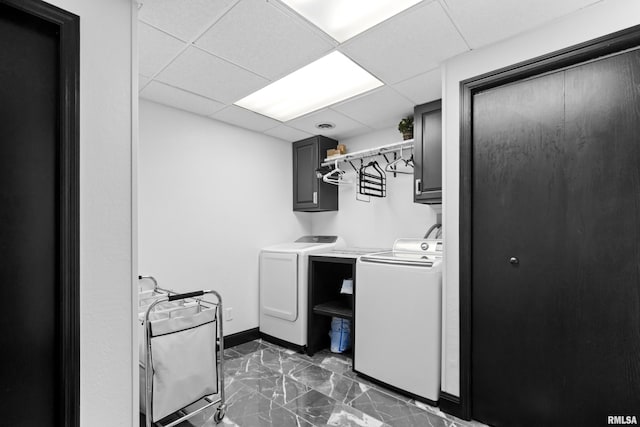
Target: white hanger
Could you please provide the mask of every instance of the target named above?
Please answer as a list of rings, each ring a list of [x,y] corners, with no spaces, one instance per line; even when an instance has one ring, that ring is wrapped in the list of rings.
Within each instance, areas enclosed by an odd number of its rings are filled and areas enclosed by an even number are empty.
[[[400,151],[400,157],[386,165],[385,170],[387,172],[402,174],[412,174],[415,172],[412,170],[408,171],[397,170],[397,165],[402,162],[404,163],[404,166],[409,167],[413,169],[413,155],[411,158],[407,159],[403,157],[403,149],[401,146]]]
[[[352,184],[354,182],[344,179],[346,172],[342,170],[338,167],[338,161],[336,160],[334,165],[334,169],[327,173],[322,176],[322,181],[334,185]]]

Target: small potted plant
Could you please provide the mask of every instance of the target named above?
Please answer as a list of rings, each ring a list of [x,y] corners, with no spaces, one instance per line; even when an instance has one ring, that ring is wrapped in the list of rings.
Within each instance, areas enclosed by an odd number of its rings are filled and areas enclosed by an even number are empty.
[[[407,116],[400,121],[398,125],[398,130],[402,133],[404,141],[405,140],[412,139],[413,137],[413,116]]]

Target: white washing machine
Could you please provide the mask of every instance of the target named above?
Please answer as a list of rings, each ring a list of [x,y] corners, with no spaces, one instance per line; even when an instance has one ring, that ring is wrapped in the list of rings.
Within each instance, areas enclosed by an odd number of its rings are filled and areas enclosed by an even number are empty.
[[[433,404],[438,401],[440,389],[441,341],[442,241],[434,239],[397,239],[391,252],[371,254],[359,257],[356,266],[357,290],[355,301],[355,321],[356,327],[354,354],[354,369],[358,372]]]
[[[259,330],[262,334],[292,345],[301,349],[307,345],[308,255],[316,253],[328,252],[336,248],[344,247],[344,241],[336,236],[303,236],[294,242],[276,245],[264,248],[260,251],[259,270],[260,308]]]

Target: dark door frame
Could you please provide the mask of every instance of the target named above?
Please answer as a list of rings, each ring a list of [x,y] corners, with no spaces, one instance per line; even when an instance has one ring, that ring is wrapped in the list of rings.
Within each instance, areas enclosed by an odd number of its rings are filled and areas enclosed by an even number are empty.
[[[473,211],[472,186],[472,152],[473,148],[472,121],[472,103],[474,94],[481,91],[556,70],[635,47],[640,45],[640,25],[570,47],[460,82],[461,107],[460,132],[460,180],[459,231],[460,235],[459,266],[460,360],[460,394],[459,398],[445,396],[445,404],[448,411],[464,419],[470,419],[472,414],[471,389],[472,374],[471,369],[471,340],[472,324],[471,320],[472,298],[472,215]]]
[[[60,418],[56,424],[74,427],[80,426],[80,361],[79,240],[79,99],[80,28],[78,16],[39,0],[0,0],[0,2],[57,26],[59,31],[59,128],[59,189],[60,265],[58,299],[59,309],[60,347],[58,375],[61,385],[59,391],[61,405]]]

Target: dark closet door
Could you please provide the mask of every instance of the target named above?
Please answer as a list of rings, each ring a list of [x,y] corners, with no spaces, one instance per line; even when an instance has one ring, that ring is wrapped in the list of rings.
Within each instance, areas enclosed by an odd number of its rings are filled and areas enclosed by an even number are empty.
[[[571,157],[567,162],[568,175],[571,179],[566,215],[574,220],[574,225],[566,230],[567,250],[574,254],[568,260],[573,268],[570,291],[565,294],[575,306],[566,319],[567,328],[581,332],[569,335],[566,345],[569,350],[567,361],[577,375],[565,384],[563,392],[568,396],[576,395],[582,398],[566,400],[566,411],[593,415],[591,424],[606,422],[606,415],[635,415],[640,421],[640,49],[565,71],[565,143],[570,149]]]
[[[61,301],[61,188],[60,93],[59,26],[5,4],[0,4],[0,280],[2,287],[0,325],[0,390],[1,426],[48,426],[61,425],[64,418],[73,426],[65,408],[66,400],[71,396],[65,395],[64,374],[59,367],[68,361],[62,362]]]
[[[608,415],[640,415],[640,202],[640,85],[640,57],[638,52],[631,52],[485,91],[473,95],[472,250],[472,298],[471,397],[473,417],[495,426],[529,426],[606,425]]]

